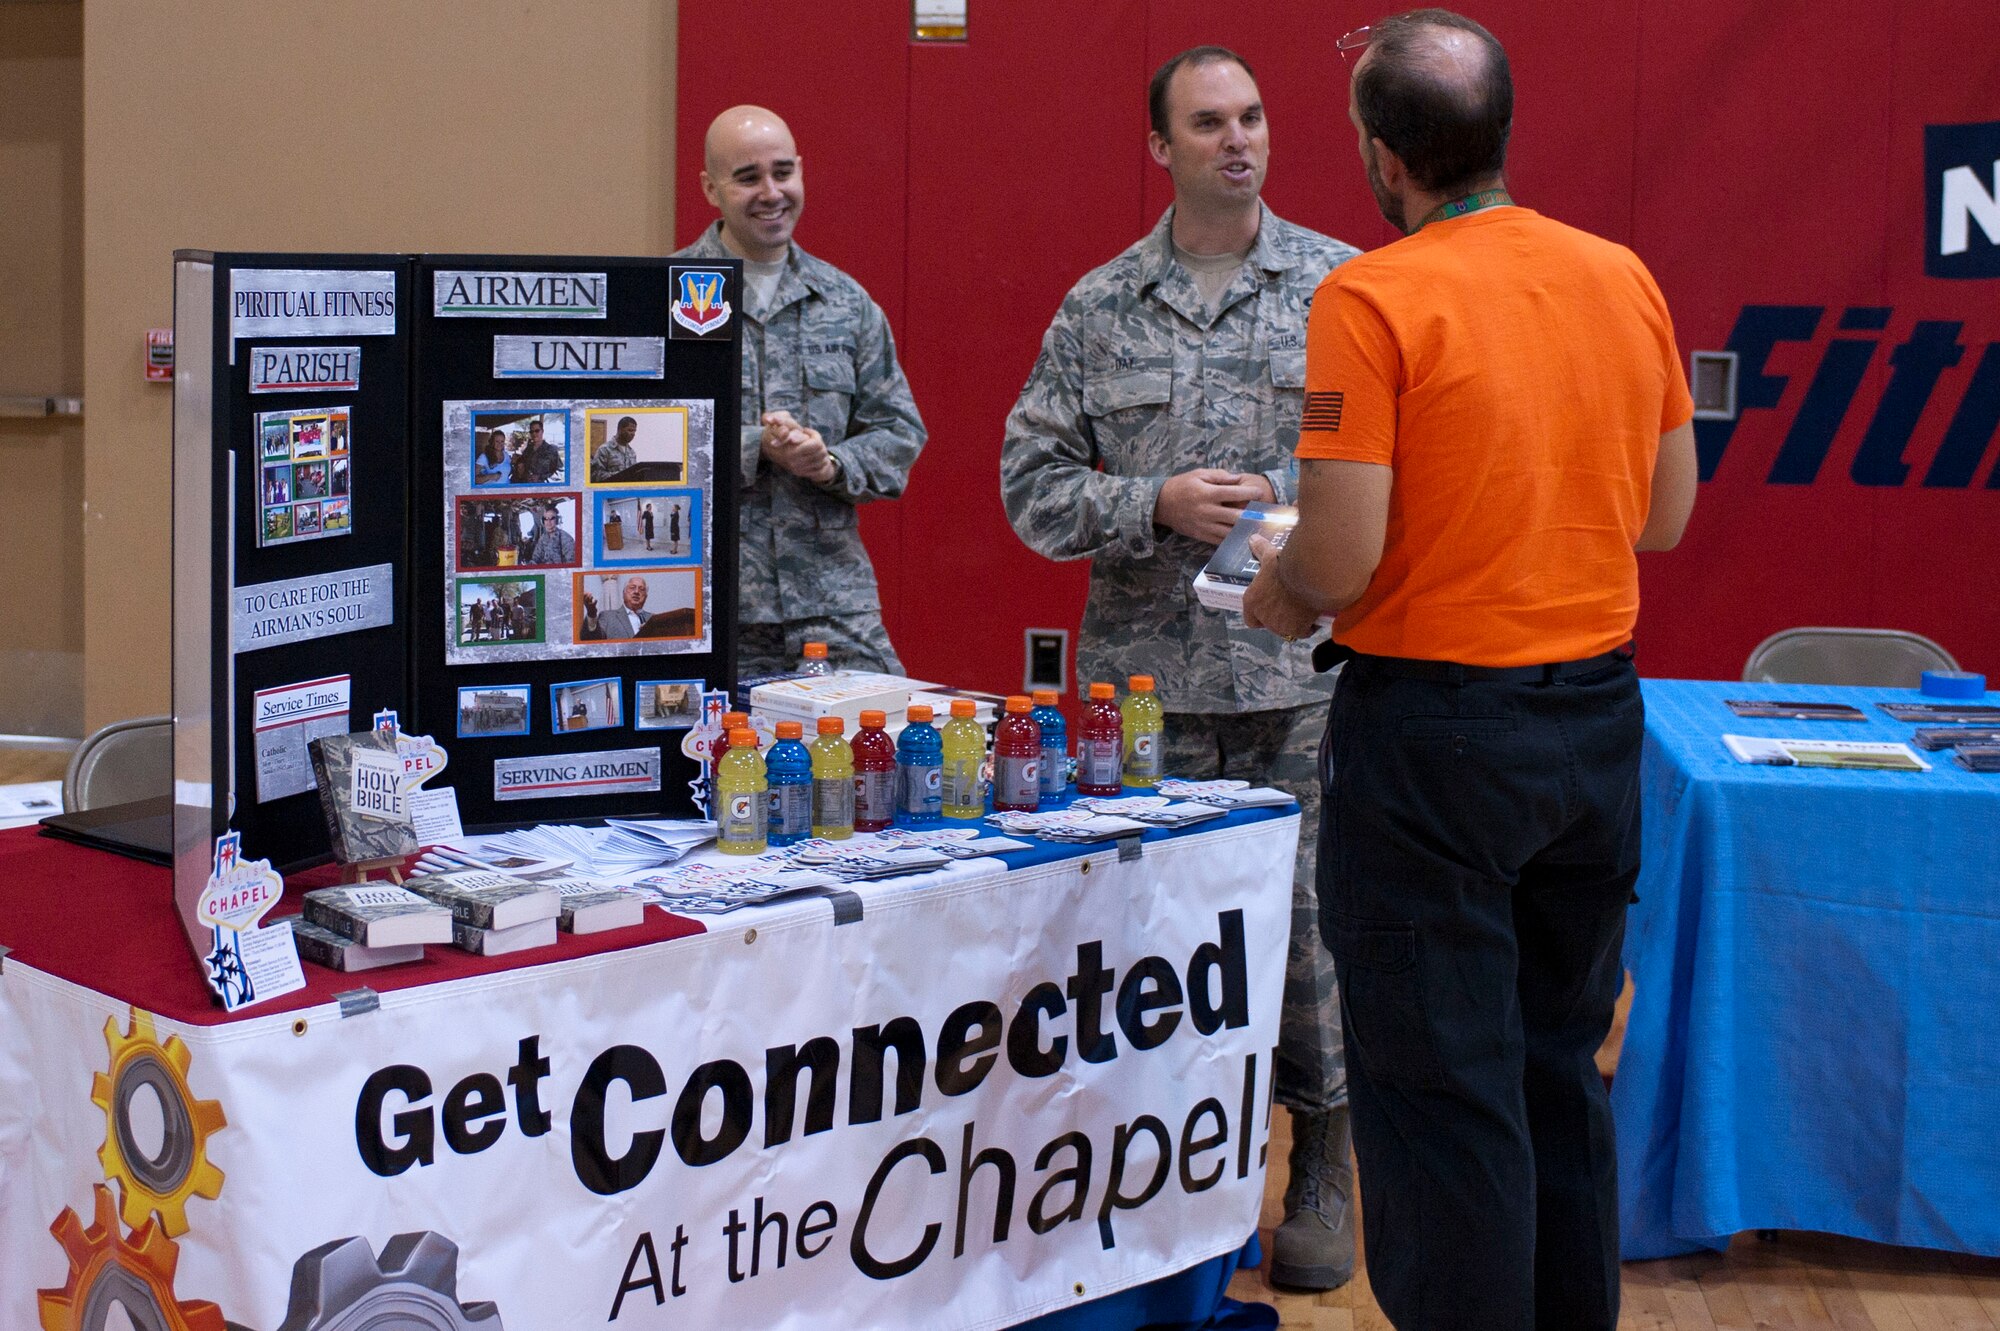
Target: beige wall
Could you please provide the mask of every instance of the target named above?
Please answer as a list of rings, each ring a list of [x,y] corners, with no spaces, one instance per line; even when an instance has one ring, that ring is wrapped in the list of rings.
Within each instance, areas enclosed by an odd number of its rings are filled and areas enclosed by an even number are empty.
[[[82,10],[69,4],[0,4],[0,293],[0,395],[76,395],[83,388],[83,255]],[[8,612],[0,636],[0,734],[75,735],[81,733],[83,634],[82,517],[84,428],[76,418],[0,418],[0,539],[4,539]]]
[[[88,517],[84,528],[85,706],[88,724],[166,709],[167,573],[162,542],[170,434],[170,392],[142,380],[145,329],[171,324],[171,252],[176,249],[664,254],[672,239],[676,0],[477,0],[87,0],[84,6],[84,367]]]

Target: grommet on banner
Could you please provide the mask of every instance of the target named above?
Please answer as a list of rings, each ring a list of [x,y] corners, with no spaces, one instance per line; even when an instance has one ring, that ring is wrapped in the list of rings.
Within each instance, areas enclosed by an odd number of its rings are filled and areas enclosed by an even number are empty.
[[[1084,1296],[1086,1292],[1086,1286],[1081,1282],[1076,1282],[1073,1286],[1073,1292],[1078,1297]]]
[[[755,943],[757,936],[757,930],[753,927],[746,929],[742,939],[746,945]]]
[[[295,1019],[292,1025],[292,1032],[296,1038],[302,1036],[306,1033],[308,1027],[308,1022],[303,1016]]]
[[[1986,690],[1985,676],[1979,673],[1963,671],[1923,671],[1921,678],[1921,691],[1925,696],[1954,699],[1970,699],[1982,697]]]
[[[1082,874],[1088,874],[1091,868],[1091,862],[1086,858],[1080,863],[1079,872]]]
[[[377,1010],[380,1005],[379,994],[374,990],[365,987],[336,994],[335,998],[343,1018],[361,1015]]]

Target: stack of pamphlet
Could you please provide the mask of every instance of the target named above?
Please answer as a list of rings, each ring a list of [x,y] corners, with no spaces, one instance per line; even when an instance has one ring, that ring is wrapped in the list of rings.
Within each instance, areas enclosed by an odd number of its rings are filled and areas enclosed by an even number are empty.
[[[1213,804],[1192,800],[1175,801],[1161,795],[1129,795],[1109,797],[1086,797],[1076,800],[1072,807],[1086,808],[1095,813],[1129,818],[1150,826],[1171,829],[1186,827],[1225,816],[1226,810]]]
[[[1030,835],[1045,840],[1077,844],[1090,843],[1138,835],[1148,829],[1146,824],[1125,816],[1097,813],[1086,807],[1073,806],[1065,809],[1033,812],[1006,811],[987,815],[986,821],[1007,834]]]
[[[1721,738],[1737,761],[1746,764],[1919,772],[1931,770],[1931,765],[1916,755],[1907,745],[1896,742],[1846,741],[1798,738],[1770,738],[1724,734]]]
[[[491,864],[495,856],[515,855],[556,860],[589,876],[613,878],[628,875],[675,862],[690,851],[715,840],[716,823],[702,820],[649,820],[609,819],[603,828],[553,824],[531,827],[482,839],[474,853]]]
[[[906,709],[914,692],[931,686],[925,682],[898,676],[866,672],[843,671],[821,676],[804,676],[758,686],[750,691],[752,713],[772,721],[799,720],[810,734],[821,716],[841,716],[850,735],[856,730],[862,710],[878,710],[897,715]]]
[[[292,928],[300,958],[329,969],[346,972],[358,972],[423,959],[426,951],[421,943],[374,947],[368,947],[307,921],[301,914],[272,920],[273,924],[283,928],[287,924]]]
[[[303,894],[303,917],[309,923],[369,948],[378,948],[452,942],[452,912],[415,893],[384,883],[364,883],[316,889]]]
[[[561,898],[559,892],[548,884],[531,882],[500,872],[472,870],[451,873],[419,875],[407,881],[408,890],[449,909],[453,918],[453,943],[461,949],[485,956],[496,956],[555,943]]]
[[[822,893],[841,884],[834,874],[790,865],[783,855],[765,855],[728,865],[693,863],[639,881],[635,888],[666,909],[677,914],[722,915],[747,906],[763,905],[804,894]]]

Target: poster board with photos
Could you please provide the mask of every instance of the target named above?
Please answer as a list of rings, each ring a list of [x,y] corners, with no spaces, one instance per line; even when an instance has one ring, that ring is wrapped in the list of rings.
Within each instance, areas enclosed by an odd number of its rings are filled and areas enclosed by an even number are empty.
[[[691,814],[696,764],[680,752],[689,726],[700,717],[700,690],[726,688],[734,672],[736,490],[734,460],[739,430],[738,265],[664,259],[426,256],[417,263],[412,578],[420,591],[411,613],[419,726],[447,746],[462,819],[468,827],[628,815]]]
[[[375,710],[408,706],[410,659],[406,600],[413,260],[407,256],[180,252],[175,257],[176,375],[172,509],[175,882],[185,912],[209,872],[212,838],[234,827],[248,852],[284,868],[323,857],[328,848],[306,746],[317,735],[366,729]]]

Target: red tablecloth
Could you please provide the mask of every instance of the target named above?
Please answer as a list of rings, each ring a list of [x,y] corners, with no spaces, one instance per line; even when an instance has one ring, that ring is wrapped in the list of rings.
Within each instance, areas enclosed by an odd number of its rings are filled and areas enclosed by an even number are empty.
[[[180,1022],[208,1025],[234,1020],[214,999],[189,948],[174,904],[170,870],[48,837],[29,827],[0,830],[0,944],[13,949],[13,959]],[[336,994],[363,986],[383,992],[587,956],[704,932],[701,923],[649,907],[642,926],[580,937],[561,932],[554,946],[507,957],[482,958],[447,945],[431,945],[423,961],[350,975],[305,964],[305,988],[246,1009],[235,1016],[263,1016],[330,1002]],[[284,901],[270,915],[297,913],[303,891],[338,881],[338,867],[330,865],[288,878]]]

